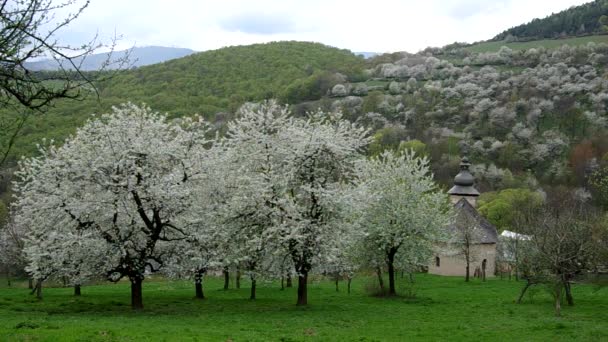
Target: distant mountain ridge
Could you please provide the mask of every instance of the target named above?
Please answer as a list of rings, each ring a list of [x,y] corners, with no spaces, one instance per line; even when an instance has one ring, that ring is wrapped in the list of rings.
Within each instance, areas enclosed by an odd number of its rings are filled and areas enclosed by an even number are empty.
[[[578,6],[574,6],[561,12],[555,13],[542,19],[537,18],[528,23],[517,26],[504,31],[493,38],[494,41],[507,40],[532,40],[548,38],[554,38],[569,37],[581,35],[603,34],[608,33],[608,0],[598,0]]]
[[[131,67],[139,67],[159,63],[178,58],[184,57],[196,52],[190,49],[184,48],[165,47],[159,46],[148,46],[146,47],[135,47],[129,50],[115,51],[112,55],[112,61],[122,58],[130,51],[129,59]],[[81,71],[92,71],[99,70],[108,58],[109,53],[100,53],[87,56],[83,62],[80,58],[76,60],[77,65],[82,61]],[[59,63],[52,59],[47,59],[34,62],[26,63],[26,68],[32,71],[49,70],[55,70],[59,69]],[[64,68],[68,69],[72,69],[70,65],[64,64]],[[111,69],[118,67],[117,65],[111,65],[107,68]]]

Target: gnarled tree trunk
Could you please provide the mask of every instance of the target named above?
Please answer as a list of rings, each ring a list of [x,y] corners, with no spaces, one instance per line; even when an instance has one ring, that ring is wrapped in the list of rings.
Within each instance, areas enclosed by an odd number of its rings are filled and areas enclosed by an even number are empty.
[[[80,284],[76,284],[74,287],[74,296],[81,296],[81,286]]]

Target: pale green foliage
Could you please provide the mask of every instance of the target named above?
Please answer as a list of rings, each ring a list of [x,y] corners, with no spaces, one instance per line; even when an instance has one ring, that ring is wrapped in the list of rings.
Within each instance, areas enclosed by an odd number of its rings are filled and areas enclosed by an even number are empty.
[[[414,140],[403,141],[399,144],[398,151],[404,151],[411,150],[415,153],[417,157],[423,157],[428,156],[428,152],[426,144],[417,139],[412,139]]]
[[[523,210],[530,210],[539,207],[543,202],[543,196],[538,192],[527,189],[506,189],[502,191],[483,193],[479,201],[479,212],[498,228],[499,232],[503,230],[515,230],[515,222],[517,213]]]

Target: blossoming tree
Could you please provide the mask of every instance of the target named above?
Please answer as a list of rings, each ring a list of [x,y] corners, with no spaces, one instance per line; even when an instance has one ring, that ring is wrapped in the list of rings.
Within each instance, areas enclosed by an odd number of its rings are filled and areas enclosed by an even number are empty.
[[[359,224],[364,234],[364,239],[385,257],[389,278],[389,295],[395,295],[395,265],[409,266],[424,265],[431,255],[433,244],[443,239],[442,231],[452,216],[448,200],[445,194],[438,189],[429,171],[429,162],[427,158],[419,158],[411,151],[406,150],[402,155],[395,155],[389,151],[370,160],[363,165],[359,184],[361,197],[360,204]]]
[[[41,254],[49,254],[51,259],[63,251],[90,253],[101,250],[104,256],[102,266],[85,262],[88,258],[81,258],[82,266],[115,281],[127,276],[131,283],[131,304],[134,309],[143,308],[142,285],[146,273],[157,271],[169,256],[171,242],[187,239],[187,230],[181,224],[187,221],[195,183],[200,171],[197,163],[204,159],[207,125],[198,119],[184,119],[178,124],[168,122],[165,116],[152,111],[148,108],[125,104],[104,115],[89,121],[60,147],[41,148],[41,156],[24,160],[18,173],[20,180],[14,185],[18,195],[16,220],[29,228],[30,234],[25,249],[29,254],[31,269],[43,268]],[[87,247],[75,249],[70,246],[81,245],[79,241],[87,241]],[[45,242],[45,246],[39,246],[46,237],[55,237]]]

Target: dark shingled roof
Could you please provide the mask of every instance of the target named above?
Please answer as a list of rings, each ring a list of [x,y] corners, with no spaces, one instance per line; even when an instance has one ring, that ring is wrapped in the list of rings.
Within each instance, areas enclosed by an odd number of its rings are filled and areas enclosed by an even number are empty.
[[[465,198],[461,198],[454,206],[454,207],[459,214],[465,215],[466,218],[472,222],[475,222],[479,228],[478,235],[479,243],[484,244],[488,244],[497,243],[498,239],[498,235],[495,226],[478,213],[478,212]],[[449,226],[450,230],[455,232],[457,229],[454,223]]]

